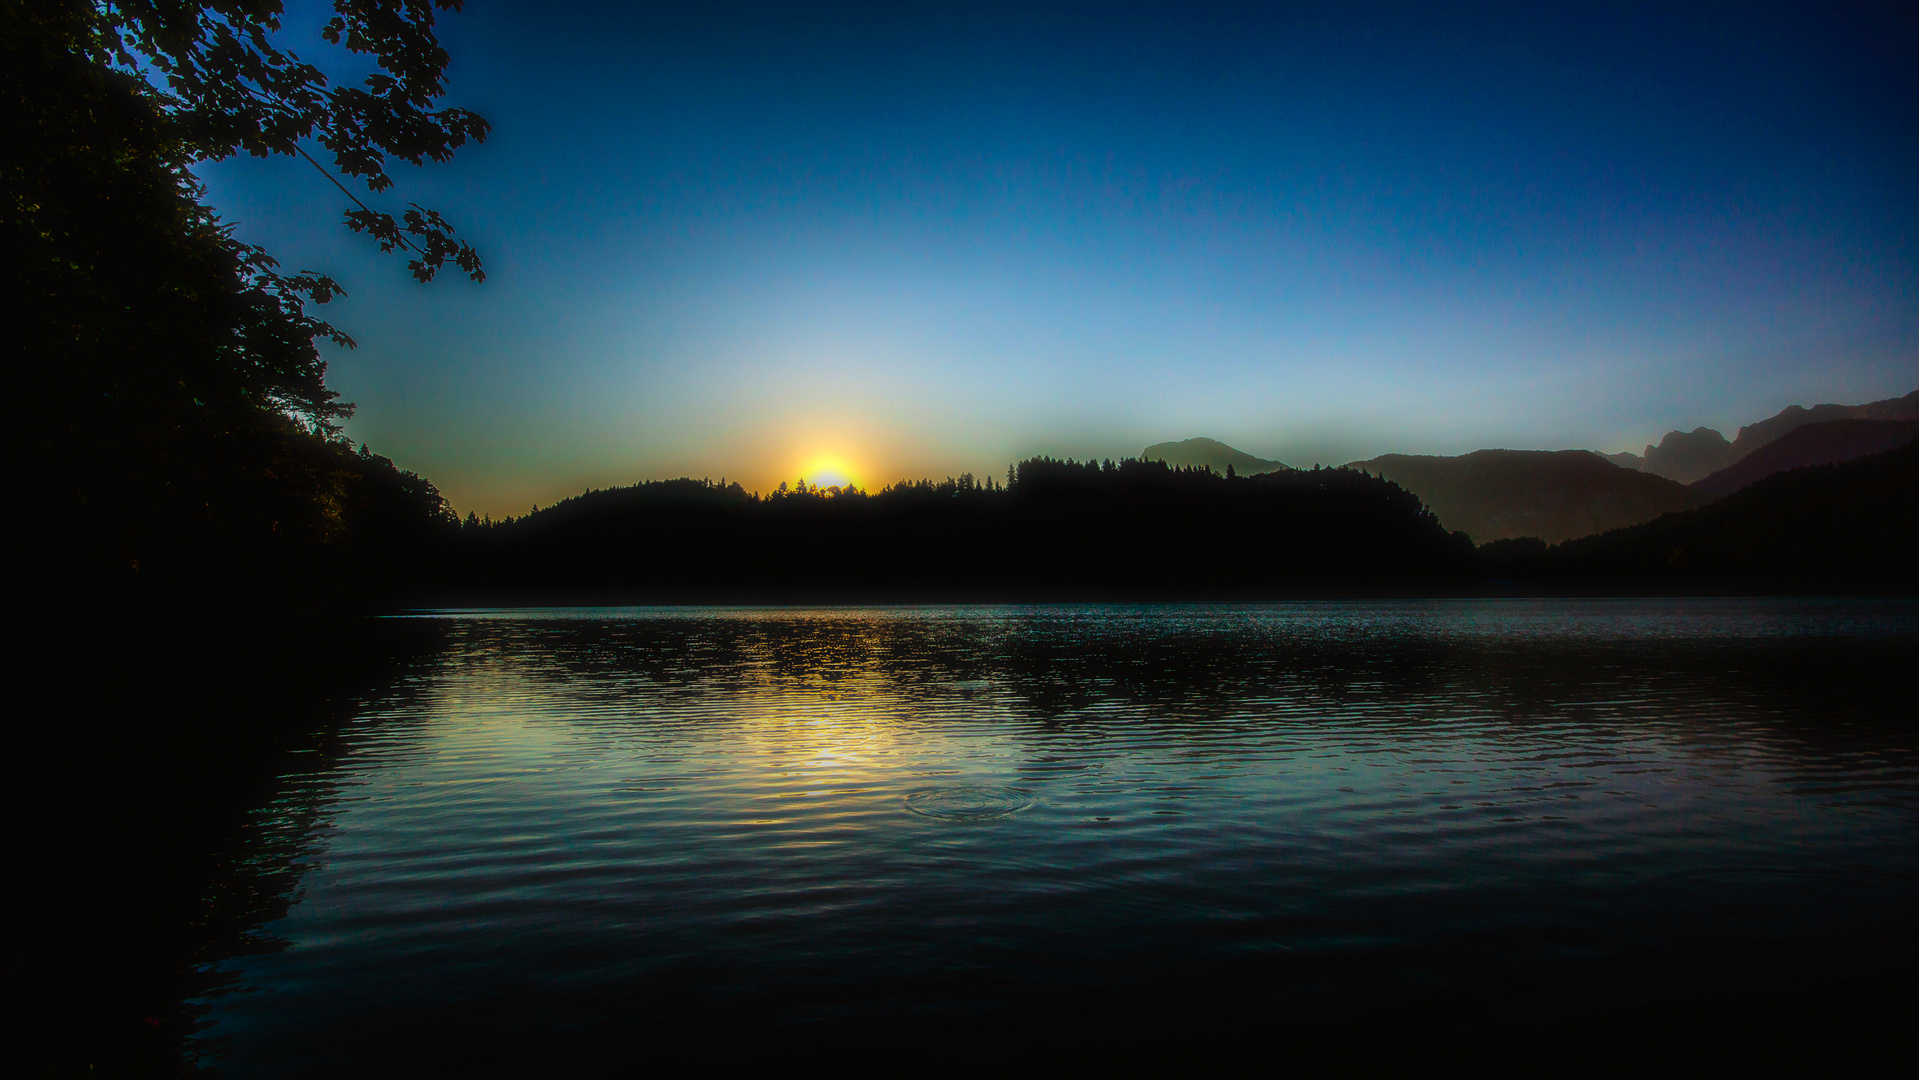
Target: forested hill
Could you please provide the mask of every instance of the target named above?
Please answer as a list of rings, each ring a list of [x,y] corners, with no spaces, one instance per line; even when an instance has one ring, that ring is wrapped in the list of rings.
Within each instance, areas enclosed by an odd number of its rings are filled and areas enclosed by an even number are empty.
[[[1079,463],[1040,458],[1021,463],[1007,486],[972,479],[898,484],[873,494],[833,489],[754,495],[738,487],[683,479],[587,493],[512,522],[469,532],[462,580],[467,602],[689,602],[1261,598],[1334,593],[1421,592],[1473,582],[1477,564],[1469,539],[1447,533],[1416,497],[1389,482],[1351,470],[1331,469],[1229,478],[1201,469],[1176,469],[1157,462]]]

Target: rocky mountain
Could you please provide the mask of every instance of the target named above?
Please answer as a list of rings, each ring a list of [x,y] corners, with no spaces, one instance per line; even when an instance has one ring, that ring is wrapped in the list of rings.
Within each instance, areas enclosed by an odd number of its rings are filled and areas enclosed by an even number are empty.
[[[1741,428],[1729,443],[1719,431],[1701,426],[1690,432],[1669,431],[1657,446],[1648,445],[1639,468],[1689,485],[1730,467],[1752,453],[1803,426],[1846,419],[1886,421],[1919,421],[1919,390],[1900,398],[1886,399],[1859,405],[1820,404],[1812,407],[1790,406],[1769,418]],[[1623,459],[1632,455],[1607,455],[1615,463],[1628,468],[1635,467]]]
[[[1421,498],[1448,529],[1465,531],[1477,543],[1519,537],[1535,537],[1553,543],[1653,520],[1663,514],[1702,505],[1710,497],[1663,477],[1621,468],[1589,450],[1523,451],[1488,449],[1456,457],[1388,455],[1347,465],[1388,478]]]
[[[1765,443],[1730,466],[1690,485],[1696,490],[1715,497],[1727,495],[1775,473],[1809,466],[1834,464],[1888,451],[1919,439],[1919,421],[1841,419],[1800,425]],[[1752,428],[1742,429],[1742,436]]]
[[[1883,421],[1919,421],[1919,390],[1903,397],[1883,400],[1855,406],[1824,404],[1811,407],[1791,406],[1770,418],[1741,428],[1732,444],[1742,457],[1779,439],[1791,431],[1807,425],[1845,419]]]
[[[1223,473],[1229,464],[1239,476],[1279,471],[1291,468],[1282,462],[1259,458],[1210,438],[1199,437],[1181,441],[1155,444],[1142,451],[1141,460],[1162,461],[1176,467],[1204,466]]]
[[[1740,454],[1719,431],[1701,426],[1690,432],[1671,431],[1666,434],[1658,445],[1648,445],[1643,456],[1642,471],[1688,485],[1738,461]]]

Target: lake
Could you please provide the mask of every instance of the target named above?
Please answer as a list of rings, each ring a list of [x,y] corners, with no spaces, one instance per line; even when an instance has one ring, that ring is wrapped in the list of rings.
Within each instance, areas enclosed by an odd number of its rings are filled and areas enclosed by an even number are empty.
[[[1912,691],[1919,604],[1898,600],[1733,599],[1008,607],[564,609],[414,613],[436,636],[387,691],[361,699],[328,751],[291,756],[215,894],[278,895],[243,937],[201,965],[194,1059],[230,1075],[517,1072],[694,1063],[929,1071],[1066,1063],[1284,1062],[1440,1053],[1521,1063],[1543,1047],[1560,1066],[1653,1053],[1865,1053],[1907,1027],[1919,907],[1919,731]]]

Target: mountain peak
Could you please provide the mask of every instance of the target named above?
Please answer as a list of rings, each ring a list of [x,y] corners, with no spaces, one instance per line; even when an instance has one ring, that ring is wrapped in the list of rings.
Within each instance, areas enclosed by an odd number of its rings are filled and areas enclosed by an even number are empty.
[[[1237,474],[1248,475],[1285,470],[1291,468],[1281,462],[1253,456],[1214,439],[1202,437],[1196,437],[1181,441],[1156,444],[1146,447],[1141,456],[1143,460],[1162,461],[1171,466],[1188,467],[1206,466],[1222,473],[1229,464]]]
[[[1686,485],[1714,473],[1738,460],[1740,454],[1719,430],[1699,426],[1690,432],[1669,431],[1657,445],[1647,445],[1643,458],[1642,470]]]

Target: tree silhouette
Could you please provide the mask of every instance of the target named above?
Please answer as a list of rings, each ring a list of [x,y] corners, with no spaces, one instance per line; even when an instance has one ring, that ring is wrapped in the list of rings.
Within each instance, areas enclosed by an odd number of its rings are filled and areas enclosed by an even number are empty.
[[[446,58],[432,38],[432,10],[418,3],[341,3],[333,35],[383,65],[365,90],[332,90],[318,71],[270,42],[279,20],[278,4],[35,3],[0,1],[0,168],[9,198],[3,217],[7,326],[19,405],[5,435],[10,453],[29,466],[7,510],[12,573],[89,587],[215,579],[314,589],[298,568],[322,546],[343,543],[359,516],[426,510],[422,529],[448,524],[437,491],[383,459],[337,443],[337,422],[351,411],[328,387],[315,338],[351,341],[307,310],[340,292],[322,273],[283,274],[268,253],[238,242],[202,200],[192,164],[234,153],[295,152],[309,134],[333,151],[339,168],[383,189],[387,159],[437,159],[485,131],[483,121],[457,110],[431,111]],[[416,278],[451,260],[479,277],[478,258],[423,210],[420,232],[392,222],[414,249]],[[376,217],[360,223],[379,238],[387,225]]]
[[[299,144],[314,138],[332,155],[335,168],[378,194],[393,186],[388,160],[445,162],[470,139],[483,142],[491,127],[485,119],[461,107],[434,108],[445,89],[446,52],[437,41],[435,9],[458,11],[463,0],[337,0],[320,36],[327,43],[372,58],[380,68],[357,87],[334,87],[324,72],[278,42],[283,6],[278,0],[183,2],[179,0],[125,0],[111,4],[68,3],[80,30],[75,44],[99,66],[147,77],[126,84],[167,120],[172,137],[190,160],[220,160],[238,153],[298,155],[326,172]],[[408,267],[424,283],[450,260],[476,281],[485,280],[478,255],[437,212],[414,204],[399,217],[371,209],[328,173],[355,204],[345,215],[348,228],[371,235],[386,252],[401,248],[414,254]]]

